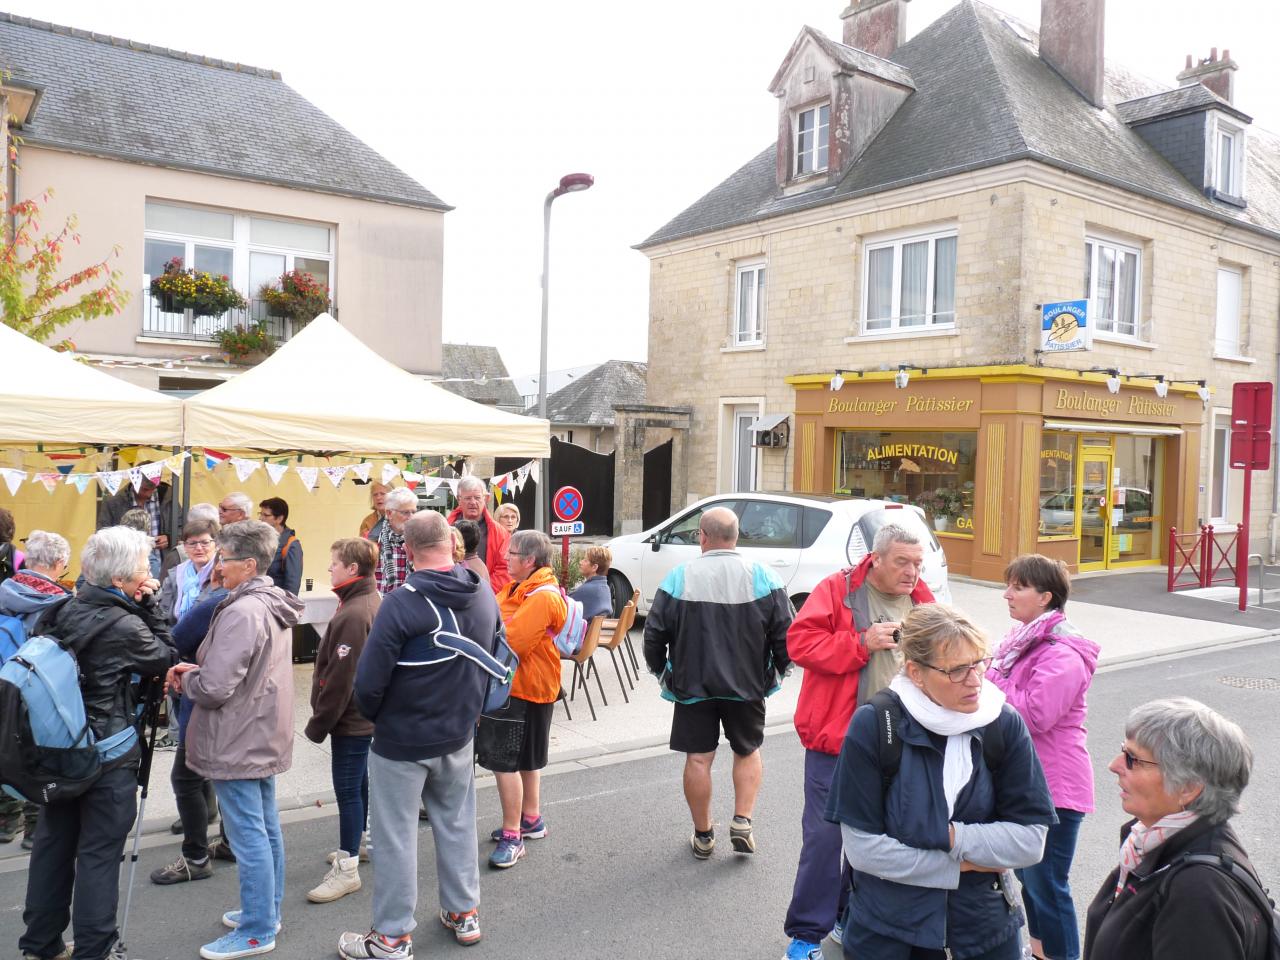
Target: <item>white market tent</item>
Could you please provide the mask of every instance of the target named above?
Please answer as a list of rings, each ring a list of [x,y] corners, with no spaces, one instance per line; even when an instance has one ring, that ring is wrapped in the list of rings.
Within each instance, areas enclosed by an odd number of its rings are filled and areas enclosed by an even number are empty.
[[[125,381],[75,360],[70,353],[58,353],[0,322],[0,368],[5,372],[0,381],[0,443],[81,443],[99,445],[123,445],[176,446],[182,443],[182,405],[179,401]]]
[[[327,314],[321,314],[267,359],[237,377],[185,401],[184,446],[209,448],[440,455],[549,457],[549,421],[504,412],[460,397],[405,371],[379,356]]]

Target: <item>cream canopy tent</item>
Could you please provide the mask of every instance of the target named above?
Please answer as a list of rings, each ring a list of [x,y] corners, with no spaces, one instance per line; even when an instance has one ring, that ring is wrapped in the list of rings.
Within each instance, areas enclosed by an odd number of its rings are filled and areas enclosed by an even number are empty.
[[[173,446],[182,442],[182,407],[179,401],[122,380],[75,360],[69,353],[59,353],[0,323],[0,366],[5,374],[0,380],[0,443],[37,442]]]
[[[185,401],[185,446],[214,448],[445,455],[548,457],[549,453],[549,421],[512,414],[462,398],[409,373],[380,357],[327,314],[321,314],[265,361],[233,379]]]

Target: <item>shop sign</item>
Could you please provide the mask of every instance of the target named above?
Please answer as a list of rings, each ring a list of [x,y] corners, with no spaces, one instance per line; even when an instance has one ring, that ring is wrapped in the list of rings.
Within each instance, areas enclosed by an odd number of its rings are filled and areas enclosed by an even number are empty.
[[[1105,390],[1092,389],[1085,387],[1063,387],[1046,384],[1045,412],[1059,413],[1064,412],[1088,413],[1104,418],[1132,419],[1137,418],[1152,418],[1171,419],[1176,417],[1179,408],[1177,402],[1136,393],[1124,395],[1114,395]]]
[[[902,405],[905,413],[957,412],[967,412],[973,407],[975,400],[952,397],[907,396]],[[898,399],[885,399],[869,400],[856,397],[846,399],[831,397],[826,413],[867,413],[877,417],[897,411],[899,404]]]
[[[1041,333],[1041,352],[1052,353],[1090,350],[1092,327],[1088,314],[1089,300],[1082,299],[1042,304]]]
[[[932,460],[955,466],[958,461],[958,451],[928,444],[910,443],[889,443],[867,449],[862,459],[866,461],[882,460],[892,458],[916,458]]]

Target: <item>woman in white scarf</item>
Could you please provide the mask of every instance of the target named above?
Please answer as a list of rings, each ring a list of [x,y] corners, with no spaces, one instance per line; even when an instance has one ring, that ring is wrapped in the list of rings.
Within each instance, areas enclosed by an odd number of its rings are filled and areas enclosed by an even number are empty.
[[[960,612],[938,603],[917,606],[902,623],[900,647],[905,666],[888,688],[902,711],[894,730],[903,745],[897,772],[886,784],[881,763],[882,705],[874,701],[856,710],[844,743],[832,787],[827,817],[841,824],[844,850],[854,873],[844,936],[846,954],[864,960],[913,960],[947,955],[955,960],[1015,960],[1020,954],[1019,929],[1024,922],[1007,871],[1039,862],[1048,826],[1054,822],[1053,803],[1026,727],[1017,712],[1004,704],[1004,693],[983,678],[991,663],[986,637]],[[1002,746],[998,756],[985,755],[982,742],[993,735]]]

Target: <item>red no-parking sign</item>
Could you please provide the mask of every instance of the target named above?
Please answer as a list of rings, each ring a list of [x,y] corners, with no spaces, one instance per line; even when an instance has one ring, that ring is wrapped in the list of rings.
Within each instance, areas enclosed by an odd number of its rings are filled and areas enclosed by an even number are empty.
[[[573,486],[565,486],[558,489],[553,496],[553,511],[558,519],[565,522],[571,522],[577,520],[581,515],[584,504],[581,492]]]

